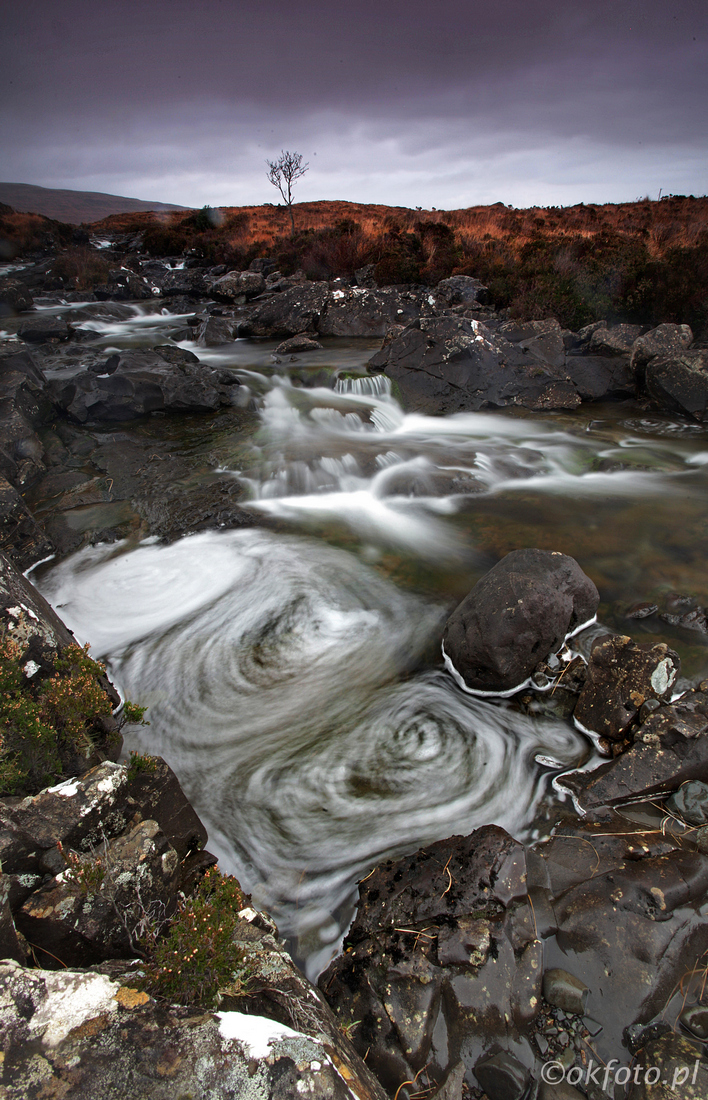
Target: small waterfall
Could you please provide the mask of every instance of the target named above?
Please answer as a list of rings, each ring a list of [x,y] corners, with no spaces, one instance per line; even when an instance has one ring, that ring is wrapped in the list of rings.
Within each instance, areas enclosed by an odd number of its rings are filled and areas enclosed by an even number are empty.
[[[385,397],[391,397],[391,382],[389,378],[382,374],[365,377],[345,378],[338,379],[334,388],[336,393],[350,393],[362,396]]]

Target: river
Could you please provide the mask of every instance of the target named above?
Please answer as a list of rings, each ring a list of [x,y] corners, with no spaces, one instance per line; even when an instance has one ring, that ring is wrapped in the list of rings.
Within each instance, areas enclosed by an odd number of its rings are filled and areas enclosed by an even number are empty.
[[[353,912],[357,881],[382,859],[494,821],[523,839],[543,833],[547,805],[561,798],[550,781],[562,771],[594,759],[594,749],[571,724],[547,710],[476,699],[461,692],[441,664],[440,639],[445,617],[481,575],[505,553],[522,545],[562,551],[575,557],[601,590],[600,622],[642,641],[667,641],[680,651],[688,681],[708,674],[706,639],[653,617],[635,622],[623,617],[631,604],[680,592],[708,605],[707,431],[627,403],[584,407],[576,413],[480,412],[437,418],[404,413],[383,377],[368,377],[364,366],[378,342],[334,340],[293,362],[274,363],[274,344],[242,341],[211,350],[180,342],[207,362],[235,371],[259,410],[260,428],[237,448],[238,463],[219,466],[245,488],[258,525],[240,530],[200,532],[168,545],[152,540],[90,546],[32,576],[81,641],[89,641],[123,694],[148,707],[149,727],[126,727],[126,747],[165,756],[210,832],[209,847],[275,919],[312,978],[328,963]],[[107,350],[166,342],[185,323],[150,304],[125,320],[104,322],[100,341]]]

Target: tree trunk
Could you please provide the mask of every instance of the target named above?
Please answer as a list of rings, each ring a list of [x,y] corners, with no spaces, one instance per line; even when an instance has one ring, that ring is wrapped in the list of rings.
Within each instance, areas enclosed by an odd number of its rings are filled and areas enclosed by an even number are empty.
[[[290,217],[291,225],[291,236],[294,236],[295,234],[294,218],[292,210],[292,203],[288,203],[288,212]]]

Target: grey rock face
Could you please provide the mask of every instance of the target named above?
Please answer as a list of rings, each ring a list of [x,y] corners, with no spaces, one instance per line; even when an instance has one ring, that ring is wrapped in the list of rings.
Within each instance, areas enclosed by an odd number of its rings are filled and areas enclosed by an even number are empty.
[[[564,367],[559,368],[539,357],[539,349],[527,350],[501,336],[495,336],[481,323],[464,317],[424,317],[409,325],[382,348],[368,363],[369,371],[384,371],[398,386],[406,409],[435,414],[443,414],[463,410],[520,405],[531,409],[576,408],[581,400]]]
[[[560,647],[566,635],[594,617],[600,600],[595,586],[573,559],[563,554],[531,549],[511,552],[482,578],[448,619],[443,636],[444,653],[469,689],[491,693],[509,691],[524,682],[538,664]]]
[[[691,329],[688,325],[682,324],[664,323],[637,338],[632,346],[631,357],[631,365],[633,370],[643,378],[646,366],[651,359],[658,357],[665,357],[681,353],[688,348],[693,340],[693,334]]]
[[[651,359],[646,366],[646,387],[649,393],[667,411],[684,413],[699,421],[705,420],[708,416],[708,349],[694,349]]]
[[[328,296],[326,306],[317,326],[320,336],[384,337],[391,324],[405,324],[417,317],[420,310],[419,302],[414,295],[397,291],[390,288],[372,289],[358,287],[332,291]]]
[[[168,1100],[189,1095],[194,1100],[288,1100],[302,1095],[318,1100],[385,1100],[384,1094],[361,1061],[314,1027],[314,1035],[260,1016],[233,1011],[214,1013],[157,1004],[148,995],[101,974],[66,970],[59,972],[27,970],[10,962],[0,964],[0,1036],[5,1054],[3,1085],[6,1100],[37,1100],[49,1094],[79,1100],[113,1100],[117,1095],[128,1100]]]
[[[250,316],[240,327],[240,331],[243,335],[259,338],[272,338],[281,339],[304,332],[314,333],[318,330],[319,321],[329,294],[327,283],[304,283],[284,290],[279,294],[257,306]]]

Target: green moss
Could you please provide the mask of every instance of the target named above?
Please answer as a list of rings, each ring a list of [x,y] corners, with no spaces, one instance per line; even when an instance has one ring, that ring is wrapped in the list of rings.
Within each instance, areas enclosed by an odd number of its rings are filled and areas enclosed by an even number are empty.
[[[27,677],[20,664],[22,648],[9,637],[0,641],[0,794],[12,794],[24,789],[37,790],[55,781],[62,775],[62,753],[86,755],[93,745],[92,725],[95,719],[111,715],[111,702],[98,681],[104,674],[104,668],[89,657],[87,651],[76,645],[68,646],[55,663],[53,676],[35,683]]]
[[[222,874],[214,867],[205,875],[193,897],[183,898],[170,922],[167,934],[154,941],[149,937],[143,945],[148,956],[143,984],[152,995],[179,1004],[200,1004],[210,1007],[218,1007],[218,989],[223,986],[247,988],[248,976],[243,948],[234,941],[234,933],[239,920],[238,913],[244,907],[246,900],[236,879]]]

